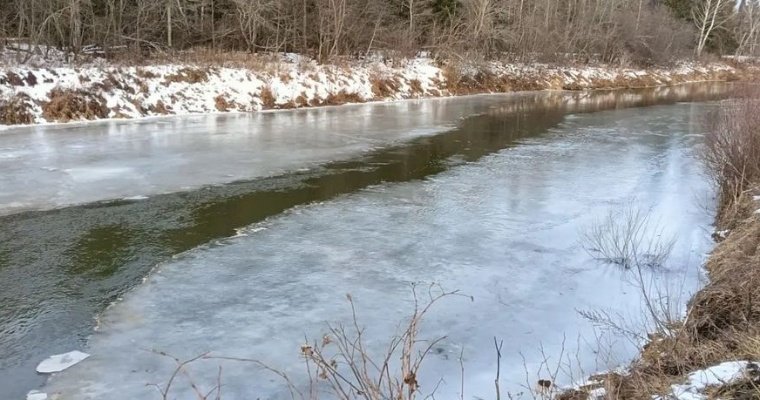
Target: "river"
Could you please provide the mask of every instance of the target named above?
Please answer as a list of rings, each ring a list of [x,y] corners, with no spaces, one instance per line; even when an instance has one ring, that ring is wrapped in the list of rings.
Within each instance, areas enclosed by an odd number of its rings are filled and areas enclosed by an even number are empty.
[[[493,336],[504,340],[502,374],[505,392],[523,391],[525,371],[540,377],[540,344],[548,354],[559,354],[562,346],[587,373],[627,361],[633,353],[629,345],[609,346],[602,359],[589,343],[600,340],[598,330],[576,312],[603,308],[640,317],[641,295],[625,272],[591,260],[579,242],[579,231],[605,213],[634,202],[650,210],[678,240],[667,266],[650,279],[675,283],[686,293],[698,288],[702,258],[710,249],[712,192],[693,154],[701,141],[700,118],[729,88],[721,83],[666,88],[625,91],[478,96],[232,116],[214,116],[11,129],[0,134],[0,277],[0,386],[12,400],[45,382],[33,368],[46,355],[85,348],[93,357],[50,380],[43,389],[67,399],[159,398],[150,384],[170,376],[172,364],[147,349],[159,349],[184,359],[209,350],[220,355],[257,358],[298,377],[302,366],[297,351],[305,336],[319,339],[329,323],[346,322],[351,313],[344,294],[351,292],[375,353],[411,310],[411,282],[434,283],[470,295],[473,300],[452,297],[430,312],[422,333],[426,337],[447,336],[422,369],[423,392],[445,377],[438,389],[443,397],[459,397],[460,353],[464,357],[466,398],[493,393]],[[225,398],[279,398],[287,394],[282,382],[255,367],[224,365]],[[218,362],[205,361],[194,372],[199,382],[213,382]],[[178,395],[190,387],[176,385]]]

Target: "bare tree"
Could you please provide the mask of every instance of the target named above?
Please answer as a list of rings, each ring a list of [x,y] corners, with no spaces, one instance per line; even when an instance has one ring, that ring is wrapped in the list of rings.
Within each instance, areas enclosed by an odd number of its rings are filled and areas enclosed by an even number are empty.
[[[737,18],[738,22],[735,26],[734,37],[737,37],[737,43],[736,55],[757,55],[757,49],[760,39],[760,4],[754,1],[752,2],[745,2],[741,3],[737,10]]]
[[[693,19],[697,27],[699,35],[696,50],[696,56],[701,56],[708,41],[716,31],[724,28],[732,15],[730,9],[734,5],[728,0],[703,0],[702,2],[698,2],[692,10]]]

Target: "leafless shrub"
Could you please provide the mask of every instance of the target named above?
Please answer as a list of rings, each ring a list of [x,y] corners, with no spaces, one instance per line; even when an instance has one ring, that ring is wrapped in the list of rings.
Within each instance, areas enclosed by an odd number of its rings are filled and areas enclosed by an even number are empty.
[[[348,399],[381,400],[386,399],[411,400],[416,398],[420,392],[419,370],[425,358],[436,344],[445,339],[444,337],[426,341],[418,338],[420,328],[423,318],[436,303],[449,296],[459,295],[458,291],[445,291],[436,285],[430,285],[423,301],[419,297],[417,288],[413,287],[414,305],[413,312],[403,333],[391,339],[385,354],[380,357],[371,355],[368,351],[363,337],[364,329],[359,324],[355,304],[351,295],[346,295],[352,310],[352,325],[348,326],[338,325],[329,327],[329,332],[321,341],[304,344],[301,349],[312,382],[327,381],[337,398]],[[399,360],[400,365],[396,365],[395,360]]]
[[[590,226],[581,234],[584,247],[589,254],[600,260],[621,266],[626,269],[641,267],[657,267],[662,266],[669,256],[676,239],[663,238],[663,228],[655,224],[651,225],[651,214],[636,207],[630,206],[622,209],[612,211],[603,218]]]
[[[540,361],[535,371],[529,370],[527,359],[521,351],[520,355],[523,363],[524,379],[523,387],[525,392],[516,394],[508,393],[508,399],[517,399],[527,397],[536,400],[576,400],[574,396],[581,391],[569,390],[558,383],[563,380],[568,380],[572,382],[577,382],[587,377],[582,367],[580,352],[581,340],[580,335],[576,344],[578,351],[574,353],[567,351],[567,337],[563,335],[561,345],[558,351],[549,353],[543,344],[539,344]],[[588,400],[588,396],[582,398]]]
[[[308,378],[308,392],[295,384],[287,374],[256,359],[212,355],[209,351],[184,361],[162,351],[150,350],[156,354],[171,359],[176,366],[165,384],[147,384],[156,388],[162,400],[172,399],[172,389],[179,375],[185,376],[197,400],[220,400],[222,388],[222,367],[219,367],[216,381],[210,390],[203,390],[190,374],[189,365],[202,360],[239,362],[254,365],[280,377],[294,399],[309,400],[318,400],[322,394],[319,388],[327,388],[333,398],[348,400],[412,400],[420,396],[421,386],[418,377],[423,362],[434,346],[442,341],[445,337],[426,340],[419,337],[421,326],[426,315],[439,301],[452,296],[465,296],[456,291],[446,291],[436,284],[431,284],[423,292],[416,285],[412,285],[413,311],[400,334],[392,337],[384,353],[380,354],[371,354],[367,347],[364,328],[360,324],[356,305],[351,295],[346,295],[352,311],[351,322],[347,325],[328,325],[328,332],[320,340],[308,341],[300,347]]]
[[[159,393],[162,400],[169,400],[174,398],[170,394],[177,377],[181,374],[186,376],[194,393],[197,400],[221,400],[222,386],[221,380],[222,376],[222,367],[218,367],[217,381],[215,386],[206,392],[203,392],[197,383],[191,377],[188,370],[189,365],[199,360],[208,358],[210,353],[204,353],[190,359],[183,361],[165,352],[161,351],[153,350],[153,353],[173,360],[176,366],[167,382],[163,385],[152,383],[147,384],[147,386],[153,386]]]
[[[674,19],[663,6],[624,10],[618,15],[619,33],[619,39],[614,41],[620,46],[618,60],[622,64],[630,63],[645,66],[670,64],[674,61],[688,57],[693,46],[694,30],[687,22]]]
[[[622,266],[626,271],[631,283],[640,291],[642,302],[642,318],[638,321],[632,321],[624,315],[602,309],[596,310],[578,310],[579,314],[596,326],[628,339],[634,347],[638,348],[646,343],[653,337],[673,337],[680,322],[683,291],[682,287],[676,288],[661,284],[659,280],[648,274],[652,267],[661,267],[670,254],[675,243],[675,239],[666,237],[660,227],[650,225],[651,215],[630,204],[619,211],[614,211],[582,233],[584,246],[591,255],[606,262]]]
[[[740,94],[738,98],[725,101],[718,110],[710,114],[707,119],[707,132],[702,158],[708,172],[719,189],[719,215],[725,221],[731,220],[738,211],[736,207],[740,204],[739,199],[745,192],[760,180],[760,89],[754,88]]]

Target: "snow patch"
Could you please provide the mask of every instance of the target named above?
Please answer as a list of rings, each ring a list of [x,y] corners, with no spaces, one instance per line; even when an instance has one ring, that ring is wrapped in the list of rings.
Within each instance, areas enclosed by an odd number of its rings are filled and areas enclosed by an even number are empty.
[[[143,195],[138,195],[134,196],[124,197],[123,200],[130,201],[139,201],[148,199],[150,197]]]
[[[708,396],[703,392],[709,387],[721,386],[731,384],[746,377],[749,370],[758,368],[757,364],[745,361],[729,361],[701,370],[689,374],[687,378],[687,383],[678,385],[671,386],[671,396],[665,397],[657,397],[656,400],[668,400],[672,398],[680,400],[707,400]]]
[[[720,238],[723,239],[727,238],[730,232],[730,230],[726,229],[726,230],[715,231],[715,235]]]

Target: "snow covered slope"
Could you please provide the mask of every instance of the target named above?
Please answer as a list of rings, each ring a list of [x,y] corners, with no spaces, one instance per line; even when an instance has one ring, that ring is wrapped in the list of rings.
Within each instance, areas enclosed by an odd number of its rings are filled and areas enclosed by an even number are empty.
[[[684,64],[672,69],[653,69],[641,70],[599,66],[561,67],[538,64],[525,65],[496,63],[444,65],[431,59],[421,58],[391,62],[352,62],[342,65],[319,65],[315,61],[292,55],[284,55],[277,60],[241,67],[214,67],[173,64],[138,67],[92,65],[83,67],[64,66],[51,68],[18,66],[0,68],[0,123],[5,125],[46,123],[111,118],[132,118],[160,115],[179,115],[235,111],[246,112],[268,109],[280,109],[362,102],[494,92],[507,92],[523,90],[566,89],[572,90],[670,85],[685,82],[742,79],[755,70],[750,67],[734,67],[721,63],[706,65]]]

